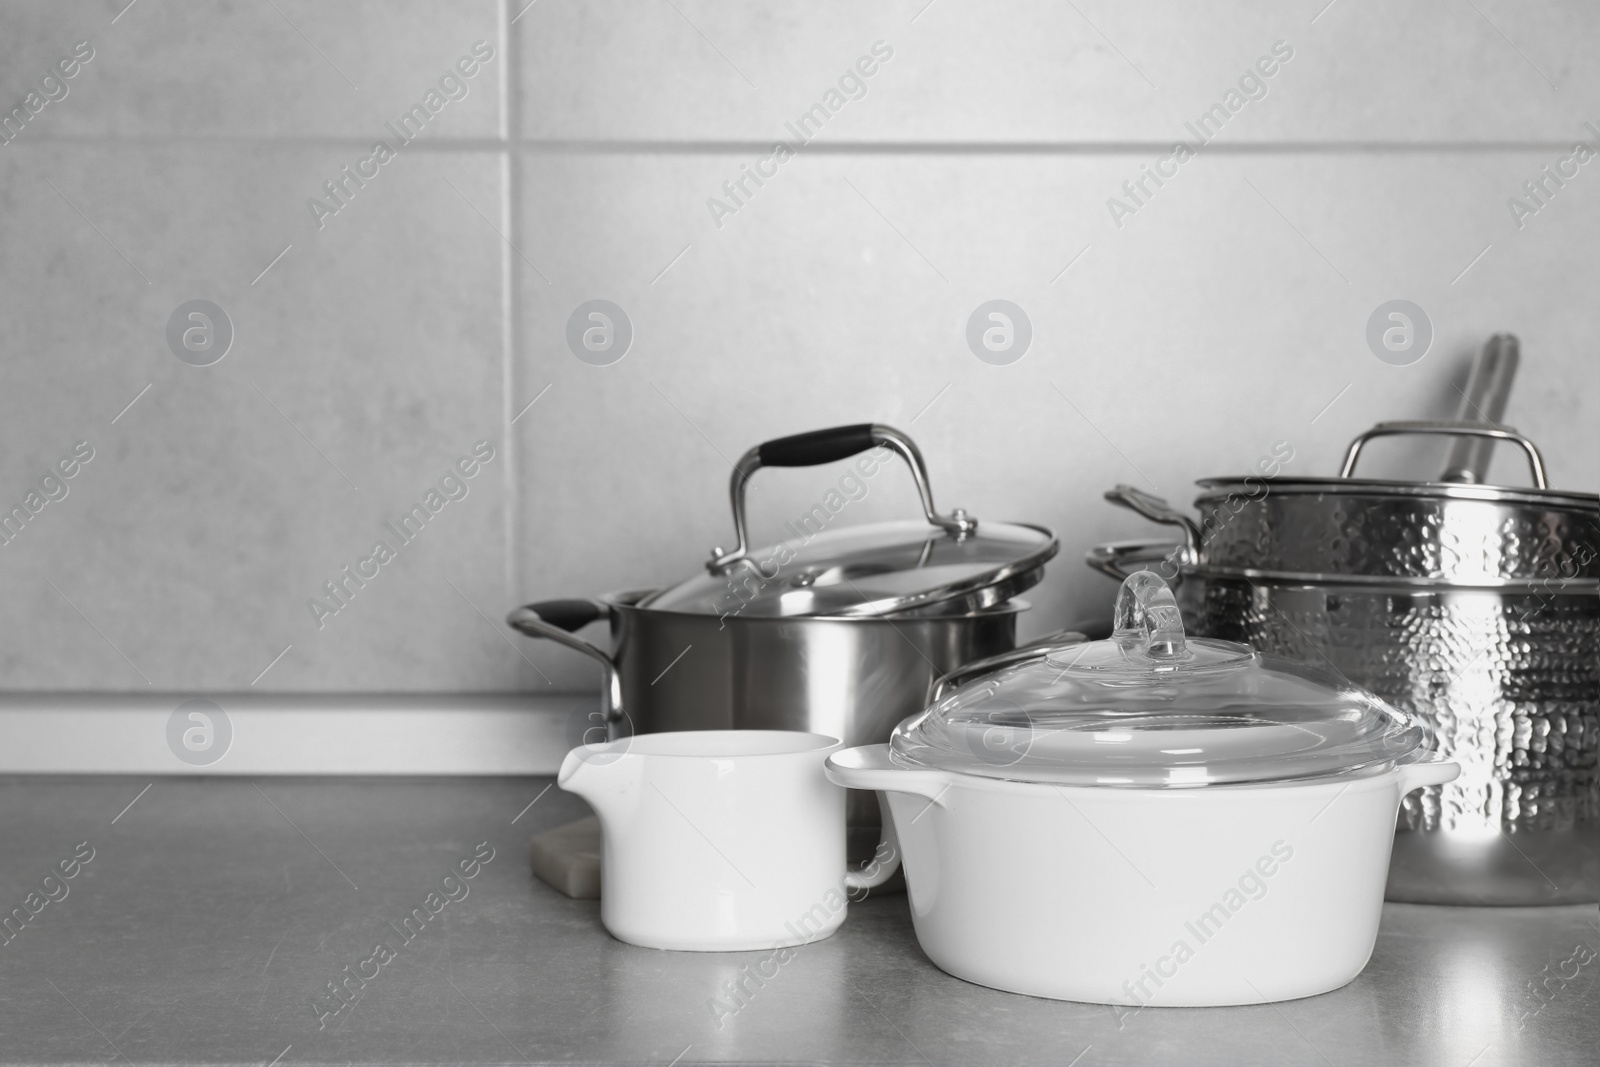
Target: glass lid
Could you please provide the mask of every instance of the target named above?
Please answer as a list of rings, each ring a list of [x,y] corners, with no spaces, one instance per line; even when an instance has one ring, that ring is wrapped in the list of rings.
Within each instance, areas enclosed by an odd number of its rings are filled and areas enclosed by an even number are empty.
[[[1039,658],[972,679],[894,729],[890,759],[903,765],[932,767],[1000,779],[1062,785],[1162,788],[1291,781],[1357,772],[1375,772],[1422,756],[1429,737],[1419,722],[1326,669],[1262,656],[1242,644],[1185,636],[1174,596],[1158,575],[1144,570],[1127,577],[1117,598],[1115,634],[1108,640],[1056,647]]]
[[[1036,584],[1059,544],[1052,531],[1033,525],[969,520],[969,529],[952,529],[918,520],[904,520],[812,533],[804,530],[789,539],[710,566],[707,571],[659,592],[640,605],[653,609],[745,617],[870,616],[909,611],[972,596],[968,610],[1001,602]]]

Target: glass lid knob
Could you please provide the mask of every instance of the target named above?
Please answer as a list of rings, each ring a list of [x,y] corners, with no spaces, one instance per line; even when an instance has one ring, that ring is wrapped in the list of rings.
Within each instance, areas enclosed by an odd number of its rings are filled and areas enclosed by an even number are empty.
[[[1136,655],[1141,654],[1151,660],[1177,662],[1189,658],[1180,610],[1170,589],[1164,581],[1152,571],[1142,570],[1129,576],[1122,585],[1115,606],[1113,639]]]

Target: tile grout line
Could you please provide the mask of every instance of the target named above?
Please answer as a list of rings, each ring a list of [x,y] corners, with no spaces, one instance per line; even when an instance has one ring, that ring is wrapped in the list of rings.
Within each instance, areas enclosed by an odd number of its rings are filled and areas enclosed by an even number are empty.
[[[952,138],[947,140],[813,140],[805,145],[809,152],[840,155],[887,155],[910,154],[951,155],[1021,154],[1026,155],[1118,155],[1170,151],[1171,140],[1141,139],[1122,141],[1094,139],[1039,141],[1015,140],[977,141]],[[1543,138],[1520,140],[1469,141],[1434,140],[1362,141],[1328,140],[1324,141],[1278,140],[1247,142],[1212,142],[1205,147],[1212,154],[1235,156],[1298,154],[1401,155],[1427,153],[1491,154],[1521,151],[1562,151],[1570,147],[1570,141]],[[738,138],[685,138],[677,139],[512,137],[509,144],[516,152],[582,154],[735,154],[771,152],[771,142]],[[443,139],[434,143],[444,147]]]
[[[505,483],[505,512],[502,523],[504,540],[503,579],[505,587],[502,603],[512,603],[518,590],[516,555],[520,508],[518,485],[518,450],[515,446],[513,415],[517,334],[514,326],[517,275],[511,244],[516,238],[514,207],[516,199],[514,184],[518,175],[511,146],[512,116],[512,88],[516,71],[517,51],[513,44],[508,0],[498,0],[496,7],[498,36],[506,59],[499,70],[499,165],[501,225],[508,238],[501,248],[502,435],[506,456],[503,472]]]
[[[517,154],[689,154],[716,155],[770,152],[771,141],[733,139],[525,138],[508,131],[503,104],[501,132],[493,137],[442,137],[413,142],[415,152],[431,154],[477,153],[506,150]],[[953,139],[945,141],[812,141],[806,151],[834,155],[1040,155],[1091,156],[1137,154],[1170,150],[1171,140],[975,141]],[[1208,153],[1233,156],[1317,154],[1324,155],[1399,155],[1433,153],[1483,154],[1562,151],[1570,147],[1570,141],[1546,139],[1506,141],[1277,141],[1214,143],[1207,147]],[[286,148],[340,148],[365,150],[371,141],[355,135],[268,136],[263,138],[200,134],[152,134],[139,137],[91,135],[43,135],[11,145],[17,152],[46,145],[141,148],[176,145],[267,145]],[[508,105],[515,94],[509,91],[509,72],[504,72],[501,94]],[[508,55],[506,68],[515,61]]]

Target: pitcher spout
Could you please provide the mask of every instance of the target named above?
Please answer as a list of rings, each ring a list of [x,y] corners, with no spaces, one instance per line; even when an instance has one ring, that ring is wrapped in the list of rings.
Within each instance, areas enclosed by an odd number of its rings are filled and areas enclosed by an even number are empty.
[[[580,746],[568,751],[557,776],[557,786],[584,798],[603,818],[608,807],[627,793],[639,769],[638,760],[625,759],[626,741]]]

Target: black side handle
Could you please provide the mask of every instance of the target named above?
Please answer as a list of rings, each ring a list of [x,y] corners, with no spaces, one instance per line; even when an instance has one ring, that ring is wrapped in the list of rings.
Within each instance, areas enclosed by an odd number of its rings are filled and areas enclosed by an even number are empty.
[[[877,443],[873,435],[873,423],[864,423],[811,431],[765,442],[758,446],[760,465],[764,467],[799,467],[817,465],[837,461],[870,449]]]
[[[605,614],[600,605],[589,599],[569,598],[544,601],[525,605],[524,610],[533,612],[544,622],[568,632],[574,632],[602,618]]]

